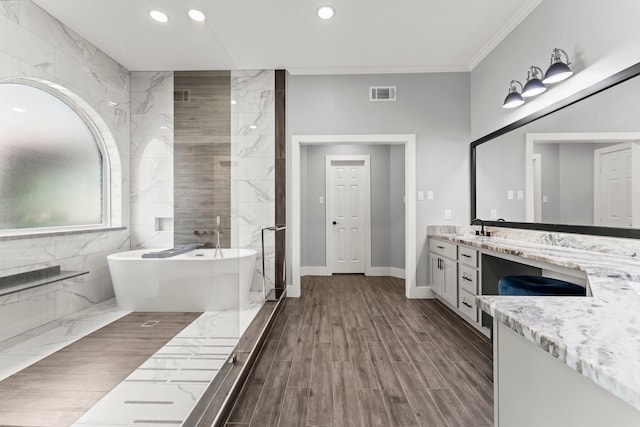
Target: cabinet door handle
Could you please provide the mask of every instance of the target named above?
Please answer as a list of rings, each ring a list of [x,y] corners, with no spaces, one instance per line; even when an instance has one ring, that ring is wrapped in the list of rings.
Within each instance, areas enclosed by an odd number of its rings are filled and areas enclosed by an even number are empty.
[[[438,259],[438,266],[437,266],[440,271],[441,268],[441,261],[442,261],[439,257]]]
[[[443,246],[437,245],[439,246],[435,246],[439,249],[445,250],[443,249],[445,249],[444,246]]]
[[[471,256],[467,254],[462,253],[461,256],[468,258],[471,258]]]
[[[464,275],[462,276],[463,280],[471,282],[472,280],[472,279]]]
[[[461,303],[469,308],[472,308],[472,306],[465,301],[464,301]]]

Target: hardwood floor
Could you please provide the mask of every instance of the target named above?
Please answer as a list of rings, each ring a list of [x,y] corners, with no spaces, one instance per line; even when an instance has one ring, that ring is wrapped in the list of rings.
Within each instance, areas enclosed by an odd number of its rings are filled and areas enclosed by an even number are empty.
[[[359,275],[342,275],[329,277],[304,277],[302,284],[302,298],[288,298],[227,421],[227,427],[253,426],[391,426],[484,427],[493,425],[492,345],[490,341],[437,300],[409,300],[404,297],[404,281],[385,277],[366,277]]]
[[[132,313],[106,326],[0,382],[0,426],[19,426],[66,427],[74,422],[179,332],[197,318],[201,313]],[[154,327],[140,327],[146,321],[160,321]]]

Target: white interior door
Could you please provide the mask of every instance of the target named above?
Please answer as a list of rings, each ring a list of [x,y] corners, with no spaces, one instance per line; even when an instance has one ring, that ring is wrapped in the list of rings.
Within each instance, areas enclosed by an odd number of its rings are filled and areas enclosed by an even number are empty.
[[[537,153],[538,154],[533,154],[533,161],[534,183],[534,222],[542,222],[542,206],[543,202],[542,187],[542,161],[541,154]]]
[[[625,143],[609,147],[594,150],[594,221],[597,226],[626,227],[632,226],[632,150],[630,144]]]
[[[370,184],[369,156],[327,156],[327,220],[329,225],[327,232],[327,266],[331,269],[331,273],[365,273],[366,259],[366,249],[370,209],[368,205]]]

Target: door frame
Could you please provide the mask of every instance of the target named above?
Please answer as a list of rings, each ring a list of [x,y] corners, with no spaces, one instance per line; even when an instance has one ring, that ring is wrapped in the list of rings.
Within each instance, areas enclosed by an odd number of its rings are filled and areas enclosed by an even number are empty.
[[[635,162],[638,156],[634,156],[634,148],[637,143],[630,141],[611,146],[610,146],[594,150],[594,219],[594,225],[601,226],[600,224],[596,222],[601,216],[600,206],[601,188],[600,175],[601,161],[600,154],[617,151],[628,150],[631,150],[632,167],[632,190],[634,187],[635,173],[640,165]],[[638,218],[637,220],[638,213],[634,211],[635,204],[634,202],[635,196],[632,199],[632,227],[637,227]]]
[[[331,222],[332,205],[333,199],[330,195],[331,187],[331,176],[330,174],[332,161],[363,161],[364,175],[366,178],[363,183],[363,220],[364,242],[364,273],[368,276],[372,275],[371,260],[371,182],[370,155],[325,155],[325,220],[326,224],[325,239],[326,266],[328,274],[332,274],[334,269],[333,248],[333,228]]]
[[[533,157],[534,151],[534,143],[604,143],[640,141],[640,132],[583,132],[579,133],[565,132],[556,132],[552,133],[527,133],[525,136],[525,192],[526,222],[534,222],[534,196],[533,192],[534,184]]]
[[[301,145],[344,144],[383,145],[404,145],[405,150],[405,295],[409,298],[427,298],[430,294],[429,287],[416,287],[417,250],[416,209],[417,202],[416,179],[416,134],[385,134],[380,135],[291,135],[291,177],[287,193],[291,195],[291,216],[288,226],[292,232],[288,233],[291,264],[291,282],[287,284],[287,297],[299,297],[301,293],[300,285],[301,269],[301,187],[300,183],[301,175]]]

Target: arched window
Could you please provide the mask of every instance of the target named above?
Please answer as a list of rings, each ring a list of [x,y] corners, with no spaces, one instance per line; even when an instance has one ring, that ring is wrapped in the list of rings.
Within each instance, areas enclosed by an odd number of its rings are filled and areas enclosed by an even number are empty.
[[[103,143],[91,120],[70,102],[49,92],[27,84],[1,83],[0,88],[0,232],[5,234],[54,229],[77,229],[108,225],[108,162],[103,150]]]

